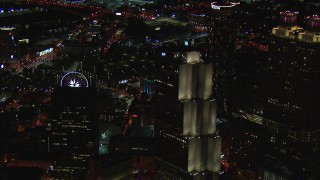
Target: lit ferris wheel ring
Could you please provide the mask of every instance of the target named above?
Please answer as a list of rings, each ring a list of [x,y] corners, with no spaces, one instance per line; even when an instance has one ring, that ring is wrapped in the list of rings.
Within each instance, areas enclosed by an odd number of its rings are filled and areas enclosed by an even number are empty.
[[[68,72],[62,77],[60,82],[60,86],[65,87],[88,87],[89,85],[87,78],[82,74],[78,72]]]

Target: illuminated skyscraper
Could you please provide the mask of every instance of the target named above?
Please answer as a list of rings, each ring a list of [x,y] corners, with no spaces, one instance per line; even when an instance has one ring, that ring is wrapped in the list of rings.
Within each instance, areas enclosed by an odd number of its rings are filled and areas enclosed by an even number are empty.
[[[178,98],[183,106],[183,128],[176,128],[168,126],[155,127],[159,129],[155,132],[161,137],[158,141],[162,141],[164,148],[161,150],[163,154],[158,157],[158,173],[161,179],[216,179],[220,169],[221,145],[221,139],[216,131],[216,127],[217,107],[216,102],[212,97],[212,87],[213,65],[212,63],[206,63],[201,60],[199,52],[193,51],[187,53],[185,62],[179,67],[179,89]]]
[[[220,163],[221,141],[220,137],[216,133],[216,128],[217,108],[216,101],[211,99],[212,97],[212,82],[213,64],[201,62],[200,56],[199,52],[192,51],[187,53],[186,63],[181,65],[179,69],[179,99],[183,104],[183,135],[187,138],[188,154],[188,172],[196,177],[206,177],[211,173],[218,173],[220,169]]]

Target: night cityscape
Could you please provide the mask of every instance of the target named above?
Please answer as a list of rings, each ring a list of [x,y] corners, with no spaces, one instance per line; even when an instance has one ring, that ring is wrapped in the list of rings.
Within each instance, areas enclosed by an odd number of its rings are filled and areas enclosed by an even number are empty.
[[[0,180],[219,180],[320,180],[320,175],[320,74],[320,2],[315,0],[136,0],[0,0]]]

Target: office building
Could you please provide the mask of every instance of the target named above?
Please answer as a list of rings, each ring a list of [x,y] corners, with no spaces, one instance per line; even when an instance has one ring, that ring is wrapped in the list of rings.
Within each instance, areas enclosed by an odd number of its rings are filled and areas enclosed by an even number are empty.
[[[160,136],[160,140],[168,146],[166,149],[166,154],[172,153],[163,157],[164,153],[160,154],[157,160],[159,168],[158,175],[162,178],[166,179],[170,178],[183,179],[215,179],[220,170],[221,142],[220,136],[216,133],[216,120],[217,112],[216,101],[212,97],[212,77],[213,67],[212,63],[204,63],[200,58],[200,53],[195,51],[187,52],[185,61],[179,68],[179,90],[178,99],[183,105],[183,127],[178,131],[174,130],[174,126],[166,125],[161,125],[157,131],[157,135]],[[171,151],[177,151],[178,149],[181,153],[178,155]]]
[[[226,2],[221,3],[213,2],[211,4],[212,11],[211,14],[211,29],[209,30],[210,38],[210,47],[208,53],[208,55],[213,63],[214,71],[214,92],[218,105],[218,111],[220,115],[225,115],[223,114],[230,112],[229,108],[231,95],[230,90],[233,84],[234,70],[234,66],[235,34],[235,30],[234,26],[235,24],[233,19],[234,15],[234,10],[238,3]]]
[[[88,161],[91,156],[97,152],[94,143],[96,139],[98,131],[96,126],[95,119],[93,112],[95,89],[88,86],[88,81],[82,74],[75,72],[70,72],[62,77],[60,84],[61,86],[56,88],[52,96],[52,120],[51,125],[52,135],[50,138],[50,152],[56,156],[53,167],[53,173],[55,178],[62,179],[83,179],[87,177],[88,171]]]
[[[297,179],[301,178],[312,177],[315,167],[311,165],[316,159],[316,155],[320,150],[319,136],[320,128],[320,122],[317,120],[319,109],[318,103],[320,99],[319,92],[320,87],[318,83],[320,79],[319,72],[320,39],[319,38],[319,16],[307,17],[307,28],[305,29],[297,25],[297,20],[298,12],[285,11],[280,13],[280,25],[272,29],[271,41],[269,47],[269,58],[265,68],[264,98],[263,111],[263,127],[267,131],[264,156],[265,168],[265,172],[262,176],[267,179],[274,177],[279,177],[287,179]]]

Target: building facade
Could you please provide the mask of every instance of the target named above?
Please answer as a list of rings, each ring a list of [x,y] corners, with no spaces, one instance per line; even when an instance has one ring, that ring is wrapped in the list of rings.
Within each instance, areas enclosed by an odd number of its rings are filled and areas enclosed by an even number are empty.
[[[160,178],[195,179],[215,179],[220,170],[221,143],[221,139],[216,131],[216,124],[217,108],[216,102],[212,97],[212,77],[213,67],[212,63],[204,63],[200,58],[200,52],[193,51],[186,53],[186,60],[179,66],[179,91],[178,98],[183,106],[183,127],[181,133],[173,133],[174,131],[169,131],[174,127],[166,127],[158,131],[160,136],[164,136],[162,140],[175,146],[169,148],[173,150],[179,149],[181,153],[179,154],[174,153],[175,159],[162,159],[161,156],[158,160],[159,168],[159,174]]]
[[[288,11],[280,13],[280,25],[272,29],[271,41],[269,47],[269,58],[265,68],[264,98],[263,109],[263,127],[267,131],[264,156],[264,161],[269,170],[265,172],[264,177],[275,174],[278,176],[289,179],[295,178],[296,179],[312,176],[315,167],[311,167],[312,162],[316,160],[315,156],[320,150],[319,135],[320,129],[320,125],[317,119],[317,115],[320,110],[318,104],[320,97],[317,92],[319,91],[320,87],[317,82],[320,80],[320,66],[318,59],[320,50],[319,31],[319,16],[307,17],[307,29],[302,28],[296,24],[298,13]]]
[[[55,178],[62,179],[82,179],[87,178],[88,172],[89,159],[93,154],[97,153],[94,144],[98,133],[97,126],[93,112],[95,89],[88,86],[87,82],[84,76],[79,73],[72,73],[65,76],[61,81],[61,87],[57,87],[52,96],[52,110],[53,108],[51,127],[52,134],[50,138],[50,151],[55,157],[53,168],[53,174]],[[85,79],[81,79],[82,75]]]
[[[213,63],[214,71],[214,92],[217,99],[218,107],[218,111],[220,115],[230,112],[229,108],[231,95],[230,90],[232,88],[234,75],[234,63],[235,59],[234,55],[235,47],[235,24],[233,19],[234,13],[234,8],[236,8],[237,3],[231,3],[227,2],[223,3],[218,3],[214,2],[210,4],[212,9],[211,18],[211,27],[209,31],[210,37],[210,48],[208,54]]]

